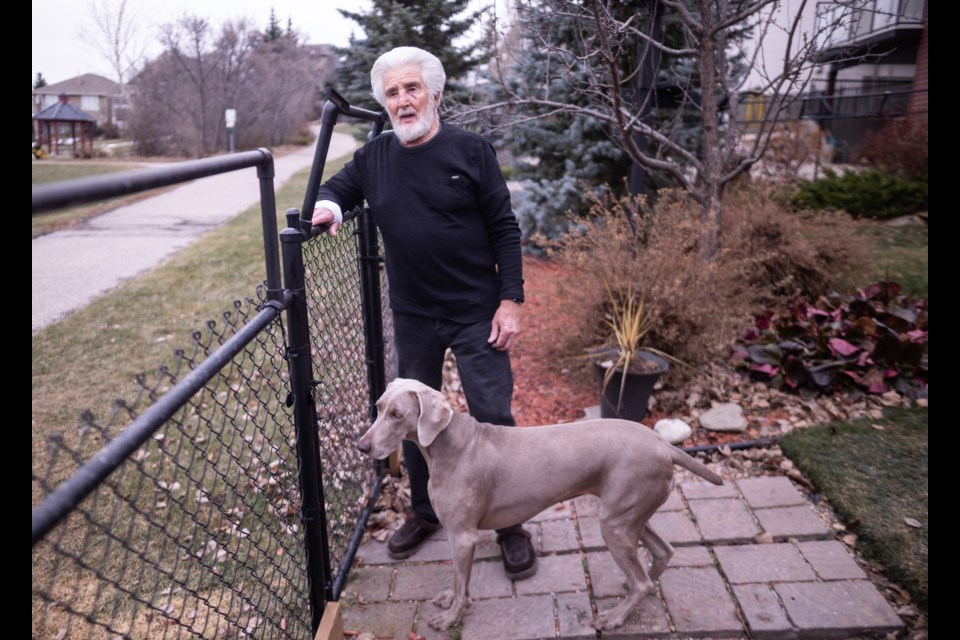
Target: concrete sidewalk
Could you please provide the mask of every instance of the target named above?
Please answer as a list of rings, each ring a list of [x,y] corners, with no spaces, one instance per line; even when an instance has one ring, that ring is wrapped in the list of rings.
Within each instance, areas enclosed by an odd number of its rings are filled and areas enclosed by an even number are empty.
[[[32,241],[32,332],[36,332],[138,275],[156,266],[206,233],[252,206],[259,204],[260,195],[256,169],[252,167],[189,182],[163,193],[113,210],[90,220],[81,226],[40,236]],[[294,173],[312,165],[316,147],[315,143],[274,160],[274,189],[279,189]],[[353,152],[358,144],[351,136],[334,131],[328,153],[328,161]],[[278,213],[303,205],[301,201],[276,203]],[[319,124],[311,128],[316,136]]]
[[[494,532],[487,532],[477,550],[471,585],[472,604],[458,637],[432,630],[425,622],[439,610],[429,600],[452,582],[450,552],[442,528],[412,557],[402,562],[389,559],[384,542],[370,541],[362,547],[341,598],[344,630],[399,640],[408,640],[410,632],[430,640],[453,637],[469,640],[519,640],[549,638],[847,638],[867,634],[883,634],[904,628],[903,622],[860,567],[847,547],[833,536],[806,498],[788,478],[780,476],[728,481],[720,488],[699,480],[681,482],[650,522],[677,549],[669,567],[658,581],[658,593],[646,597],[623,627],[598,634],[589,624],[597,609],[607,609],[625,593],[625,583],[600,537],[596,497],[585,496],[547,510],[527,524],[539,556],[539,571],[529,579],[513,582],[504,575]],[[772,537],[772,543],[757,544],[755,537],[763,531]]]

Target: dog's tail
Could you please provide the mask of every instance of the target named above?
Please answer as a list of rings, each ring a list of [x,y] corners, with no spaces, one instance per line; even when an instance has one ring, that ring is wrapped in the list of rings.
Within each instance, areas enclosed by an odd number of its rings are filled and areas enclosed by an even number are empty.
[[[716,485],[723,485],[723,479],[717,474],[700,462],[677,447],[671,447],[672,453],[672,458],[674,463],[687,469],[701,477]]]

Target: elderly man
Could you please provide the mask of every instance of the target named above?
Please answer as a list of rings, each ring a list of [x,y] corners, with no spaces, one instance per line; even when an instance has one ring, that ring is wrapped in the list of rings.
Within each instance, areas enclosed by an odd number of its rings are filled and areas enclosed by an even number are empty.
[[[513,381],[509,352],[519,331],[523,286],[519,227],[511,208],[509,193],[491,144],[482,137],[439,119],[438,110],[446,78],[441,62],[433,55],[415,47],[398,47],[380,56],[370,72],[374,98],[387,109],[393,128],[356,151],[352,161],[320,188],[312,224],[329,224],[329,234],[336,235],[343,213],[366,200],[383,237],[400,377],[416,379],[436,389],[441,389],[443,360],[447,347],[454,353],[471,414],[480,422],[514,426],[511,408]],[[388,553],[395,558],[409,558],[439,526],[427,492],[428,467],[416,444],[405,440],[403,450],[411,486],[412,510],[388,542]],[[536,572],[536,556],[527,531],[519,524],[497,531],[506,573],[516,580]]]

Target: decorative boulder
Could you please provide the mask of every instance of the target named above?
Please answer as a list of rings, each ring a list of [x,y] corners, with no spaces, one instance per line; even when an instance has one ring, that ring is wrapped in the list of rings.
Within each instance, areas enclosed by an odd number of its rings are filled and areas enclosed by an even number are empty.
[[[660,419],[654,426],[654,430],[659,434],[662,439],[671,444],[680,444],[692,434],[692,429],[685,421],[678,419]]]
[[[733,403],[717,404],[702,414],[699,419],[701,427],[714,431],[733,432],[742,432],[747,428],[748,423],[743,414],[743,411],[740,405]]]

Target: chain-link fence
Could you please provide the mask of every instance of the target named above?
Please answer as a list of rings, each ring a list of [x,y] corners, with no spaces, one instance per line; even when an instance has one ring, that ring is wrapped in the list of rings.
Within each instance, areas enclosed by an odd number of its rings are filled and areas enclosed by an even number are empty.
[[[365,264],[379,279],[374,288],[381,298],[372,306],[387,309],[387,291],[385,275],[377,256],[363,256],[359,253],[362,241],[359,227],[367,221],[361,218],[344,223],[336,237],[321,237],[304,246],[304,254],[308,316],[311,320],[310,340],[320,437],[323,491],[331,567],[330,598],[337,599],[347,571],[357,523],[361,512],[369,502],[377,474],[374,465],[356,449],[355,443],[363,431],[358,431],[358,425],[369,425],[372,415],[368,361],[374,356],[370,354],[362,314],[364,292],[361,287],[363,275],[358,267]],[[378,345],[384,350],[388,368],[393,358],[392,339]],[[393,335],[388,314],[378,314],[388,321],[381,324],[385,336]]]
[[[38,638],[139,638],[220,637],[305,638],[311,633],[306,568],[298,515],[299,499],[293,425],[285,401],[289,393],[285,369],[283,328],[275,311],[259,321],[264,326],[121,465],[33,548],[33,635]],[[191,352],[177,351],[175,366],[138,379],[140,394],[134,399],[116,401],[111,415],[101,425],[89,411],[81,416],[78,441],[71,446],[63,436],[50,437],[45,461],[34,460],[34,493],[50,494],[47,478],[59,476],[87,462],[90,451],[118,441],[119,429],[134,419],[251,321],[256,301],[248,300],[195,336]]]
[[[262,208],[268,273],[265,287],[195,335],[191,349],[177,352],[175,365],[140,377],[137,397],[117,400],[105,421],[88,411],[79,417],[77,432],[51,436],[33,455],[33,529],[32,632],[34,638],[312,638],[325,601],[338,597],[378,489],[379,468],[360,455],[353,444],[372,418],[371,390],[382,387],[390,328],[380,321],[380,308],[387,296],[376,233],[363,217],[346,222],[338,236],[313,238],[292,229],[295,247],[284,246],[284,288],[279,285],[279,257],[272,186],[272,158],[260,168]],[[142,179],[118,174],[117,184],[100,178],[75,189],[34,189],[34,211],[55,208],[62,201],[93,200],[98,193],[132,192],[234,168],[210,159],[159,178]],[[307,326],[309,348],[299,347],[294,336]],[[292,264],[300,264],[300,274],[288,272]],[[309,364],[298,357],[309,350]],[[314,484],[323,490],[317,503]]]

